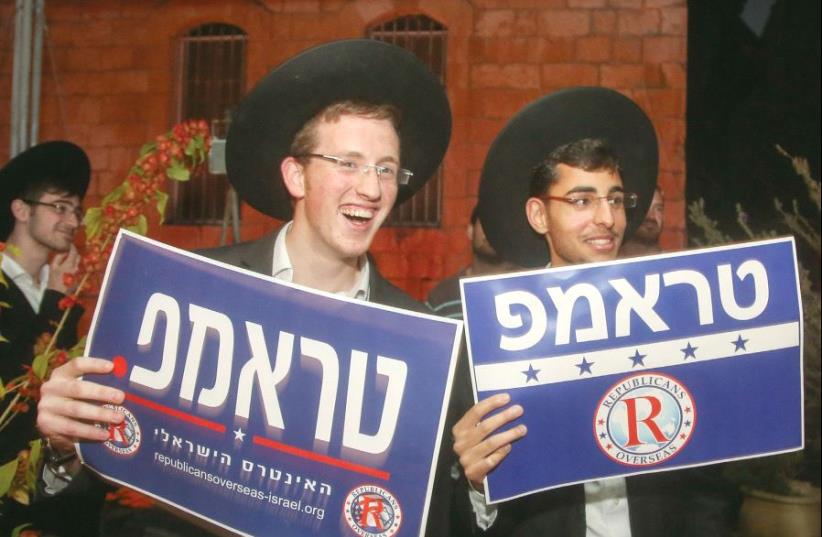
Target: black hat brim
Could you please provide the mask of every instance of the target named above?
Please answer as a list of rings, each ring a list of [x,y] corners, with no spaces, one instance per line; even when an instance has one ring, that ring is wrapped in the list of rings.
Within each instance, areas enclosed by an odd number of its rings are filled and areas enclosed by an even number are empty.
[[[84,197],[90,180],[91,169],[88,157],[80,147],[70,142],[58,140],[38,144],[18,154],[0,170],[0,236],[0,240],[5,240],[12,231],[14,222],[10,206],[12,201],[20,196],[23,191],[29,184],[49,178],[56,185],[80,197]]]
[[[616,91],[599,87],[579,87],[562,90],[543,97],[525,107],[512,118],[492,143],[484,164],[479,188],[478,214],[489,242],[504,259],[526,268],[543,267],[551,260],[545,238],[534,231],[526,219],[525,206],[529,193],[529,187],[534,168],[559,146],[586,138],[598,138],[606,141],[619,159],[624,191],[639,194],[638,206],[629,211],[625,236],[629,237],[641,223],[650,204],[658,174],[658,148],[656,135],[650,119],[633,101]]]
[[[279,164],[287,156],[295,135],[307,121],[328,105],[345,100],[395,105],[402,113],[400,133],[402,166],[414,172],[409,184],[400,187],[396,204],[402,203],[422,187],[437,169],[445,153],[451,133],[450,107],[442,83],[409,51],[390,44],[368,39],[356,39],[328,43],[305,51],[282,64],[262,79],[240,104],[232,117],[226,144],[227,177],[242,199],[262,213],[284,220],[292,215],[291,200],[282,180]]]

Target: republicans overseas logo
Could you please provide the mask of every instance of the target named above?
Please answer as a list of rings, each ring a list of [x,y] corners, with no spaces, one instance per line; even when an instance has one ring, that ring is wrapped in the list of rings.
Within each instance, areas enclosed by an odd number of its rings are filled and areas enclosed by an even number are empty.
[[[116,454],[124,456],[130,455],[136,452],[139,448],[141,444],[142,435],[140,427],[136,418],[129,410],[122,406],[117,405],[105,404],[106,407],[122,413],[125,417],[122,423],[105,425],[101,424],[96,425],[100,428],[107,428],[108,432],[108,438],[103,444],[107,449]]]
[[[399,503],[393,495],[383,488],[373,485],[364,485],[354,489],[347,494],[343,507],[344,515],[349,527],[356,534],[362,537],[390,537],[398,533],[402,520],[402,513]]]
[[[676,378],[659,373],[644,373],[625,378],[611,387],[597,405],[597,410],[594,420],[594,434],[601,449],[611,459],[622,465],[639,467],[656,465],[674,456],[682,450],[692,436],[696,422],[696,408],[691,394]]]

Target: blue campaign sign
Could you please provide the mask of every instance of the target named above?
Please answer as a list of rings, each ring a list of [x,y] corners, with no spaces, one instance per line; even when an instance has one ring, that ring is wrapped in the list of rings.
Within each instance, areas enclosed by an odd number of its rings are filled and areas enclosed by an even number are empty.
[[[475,392],[479,400],[504,391],[525,410],[520,420],[529,430],[485,481],[489,502],[499,502],[543,490],[596,479],[679,468],[801,449],[803,445],[802,319],[794,241],[790,238],[634,259],[461,281],[468,347]]]
[[[115,361],[114,374],[91,379],[124,390],[127,395],[121,409],[127,417],[122,426],[109,428],[108,442],[77,445],[84,463],[109,480],[126,485],[219,526],[245,535],[312,536],[422,536],[431,494],[435,464],[462,331],[462,323],[312,291],[218,263],[127,233],[119,234],[92,322],[86,354]]]

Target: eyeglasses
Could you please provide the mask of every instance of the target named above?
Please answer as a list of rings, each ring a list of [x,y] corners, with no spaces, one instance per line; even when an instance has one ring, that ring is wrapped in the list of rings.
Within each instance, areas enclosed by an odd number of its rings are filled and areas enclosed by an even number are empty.
[[[602,200],[605,200],[612,209],[632,209],[636,207],[638,202],[638,195],[618,192],[603,196],[597,196],[592,193],[579,193],[564,197],[554,196],[541,196],[541,199],[565,202],[570,205],[576,210],[581,212],[596,209]]]
[[[297,158],[319,158],[334,164],[335,169],[340,173],[344,175],[352,175],[359,171],[365,175],[369,169],[374,171],[378,179],[395,181],[397,185],[407,185],[410,179],[414,174],[410,170],[383,165],[361,164],[352,160],[330,155],[311,153],[304,153],[306,154],[294,155]]]
[[[30,205],[37,205],[50,207],[57,215],[63,217],[69,214],[73,214],[78,221],[82,222],[84,212],[82,207],[74,205],[70,203],[61,201],[47,202],[36,201],[34,200],[22,199],[23,202]]]

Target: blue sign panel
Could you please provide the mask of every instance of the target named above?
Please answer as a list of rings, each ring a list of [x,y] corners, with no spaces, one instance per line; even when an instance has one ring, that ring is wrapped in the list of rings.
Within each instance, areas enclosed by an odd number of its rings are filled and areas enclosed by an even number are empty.
[[[803,445],[802,320],[794,242],[791,238],[611,262],[461,281],[467,336],[475,393],[479,400],[503,391],[523,407],[527,433],[485,481],[488,501],[496,502],[559,486],[602,478],[673,469],[801,449]]]
[[[462,323],[316,292],[220,264],[126,233],[119,236],[107,272],[89,336],[87,355],[114,360],[114,373],[93,380],[125,390],[124,424],[109,428],[108,442],[79,444],[82,460],[105,478],[129,486],[219,526],[247,535],[310,536],[422,536],[431,491],[436,457],[461,336]]]

